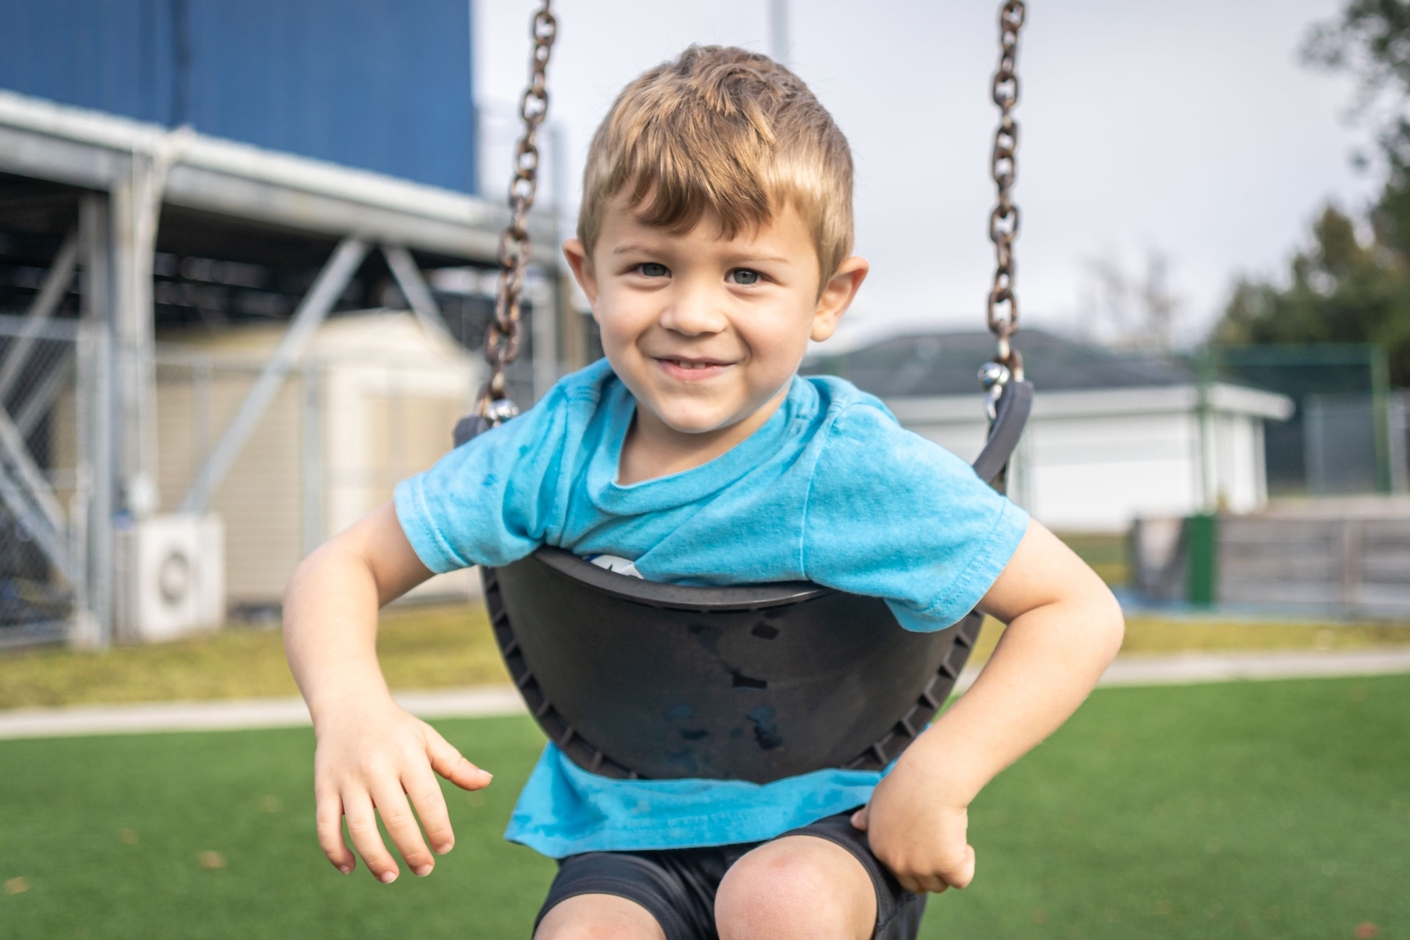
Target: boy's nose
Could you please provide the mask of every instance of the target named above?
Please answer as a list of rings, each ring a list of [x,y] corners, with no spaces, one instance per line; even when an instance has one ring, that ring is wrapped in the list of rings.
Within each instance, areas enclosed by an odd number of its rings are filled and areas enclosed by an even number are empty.
[[[727,320],[714,300],[705,291],[683,291],[673,297],[658,321],[663,328],[688,336],[696,336],[721,332],[726,328]]]

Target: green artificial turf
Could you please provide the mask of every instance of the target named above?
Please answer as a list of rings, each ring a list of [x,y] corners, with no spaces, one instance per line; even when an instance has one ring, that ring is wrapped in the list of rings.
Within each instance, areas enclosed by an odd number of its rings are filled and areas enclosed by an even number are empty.
[[[973,887],[932,898],[923,936],[933,938],[1400,938],[1410,933],[1410,676],[1100,690],[1056,736],[995,781],[973,806],[971,836],[980,860]],[[497,775],[483,795],[448,791],[459,844],[430,877],[379,886],[363,871],[340,877],[323,859],[312,836],[311,734],[306,730],[0,741],[0,938],[306,937],[523,938],[553,871],[553,864],[498,838],[542,739],[525,718],[439,722],[451,740]]]

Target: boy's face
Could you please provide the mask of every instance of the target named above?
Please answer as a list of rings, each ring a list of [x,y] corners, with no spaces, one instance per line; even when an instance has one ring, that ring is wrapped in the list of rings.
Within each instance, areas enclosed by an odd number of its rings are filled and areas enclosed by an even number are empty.
[[[664,433],[699,435],[739,426],[748,434],[768,418],[781,400],[811,340],[828,339],[867,272],[866,261],[850,257],[819,292],[819,262],[808,227],[791,206],[762,228],[722,239],[718,219],[709,212],[691,231],[681,234],[641,223],[618,196],[604,210],[599,236],[590,259],[577,239],[565,243],[565,254],[592,306],[609,362],[638,402],[638,423],[647,434],[658,421]]]

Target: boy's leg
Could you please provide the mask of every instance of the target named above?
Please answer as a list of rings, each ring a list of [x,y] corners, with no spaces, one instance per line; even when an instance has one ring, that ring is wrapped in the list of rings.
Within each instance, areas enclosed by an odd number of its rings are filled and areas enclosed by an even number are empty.
[[[741,858],[724,877],[716,897],[716,925],[722,940],[871,940],[876,923],[877,901],[873,882],[856,858],[837,844],[815,836],[799,835],[783,837],[760,846]]]
[[[640,904],[622,897],[600,894],[584,894],[569,898],[553,906],[543,917],[533,935],[534,940],[588,940],[592,938],[612,938],[616,940],[665,940],[665,934],[655,918]]]
[[[583,940],[600,937],[627,940],[715,940],[714,917],[715,889],[729,867],[753,845],[660,851],[587,853],[564,858],[540,913],[533,940]]]
[[[721,940],[753,940],[757,938],[837,938],[841,940],[915,940],[927,898],[905,890],[870,851],[865,834],[850,825],[850,810],[785,834],[749,852],[730,868],[719,886],[715,908],[716,923]]]

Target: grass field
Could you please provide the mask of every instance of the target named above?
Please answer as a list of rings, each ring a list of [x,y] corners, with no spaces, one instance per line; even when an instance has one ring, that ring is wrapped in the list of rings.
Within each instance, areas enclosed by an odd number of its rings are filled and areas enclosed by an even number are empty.
[[[979,878],[969,890],[931,898],[925,938],[1300,938],[1410,938],[1410,676],[1102,690],[1052,739],[993,783],[973,808],[971,838],[979,852]],[[447,737],[498,775],[484,794],[449,793],[459,844],[430,878],[378,886],[362,870],[343,878],[323,861],[312,835],[311,732],[298,730],[0,742],[0,935],[6,938],[523,937],[554,869],[551,863],[499,839],[515,796],[542,742],[526,718],[439,722]]]

